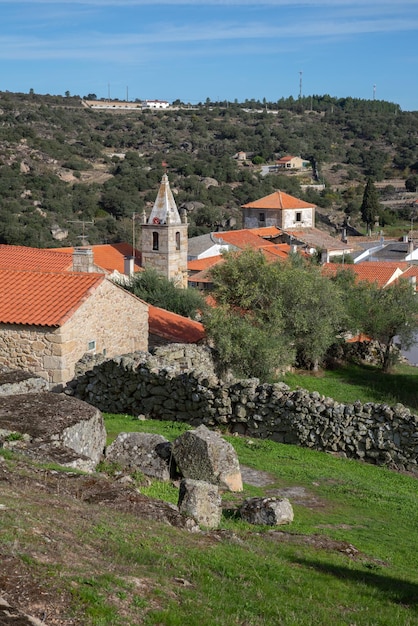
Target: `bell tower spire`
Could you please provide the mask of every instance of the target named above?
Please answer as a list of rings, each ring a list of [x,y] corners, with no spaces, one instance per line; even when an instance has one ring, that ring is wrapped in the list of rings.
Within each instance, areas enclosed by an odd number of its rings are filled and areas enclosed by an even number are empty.
[[[186,215],[180,216],[169,183],[168,177],[165,173],[162,178],[158,193],[148,220],[142,226],[142,264],[144,268],[152,267],[159,273],[183,288],[187,288],[188,225]]]

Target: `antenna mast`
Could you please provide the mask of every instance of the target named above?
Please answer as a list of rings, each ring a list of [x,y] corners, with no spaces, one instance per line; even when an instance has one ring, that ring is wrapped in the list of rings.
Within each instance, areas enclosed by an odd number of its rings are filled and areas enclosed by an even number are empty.
[[[302,97],[302,76],[303,72],[301,70],[299,73],[300,77],[299,84],[299,99],[303,98]]]

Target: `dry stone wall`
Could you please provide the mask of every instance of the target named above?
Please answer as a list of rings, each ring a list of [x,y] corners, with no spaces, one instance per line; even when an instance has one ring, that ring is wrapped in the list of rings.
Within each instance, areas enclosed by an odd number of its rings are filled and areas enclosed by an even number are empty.
[[[319,394],[301,389],[292,392],[284,383],[262,384],[256,379],[223,381],[217,377],[209,348],[187,345],[174,344],[156,350],[155,354],[138,353],[96,363],[79,363],[78,376],[67,386],[66,393],[81,398],[105,412],[126,414],[164,420],[181,421],[194,425],[204,424],[209,428],[221,427],[231,432],[248,436],[272,439],[278,442],[295,444],[404,470],[417,471],[418,441],[418,418],[400,403],[394,406],[370,403],[343,404]]]

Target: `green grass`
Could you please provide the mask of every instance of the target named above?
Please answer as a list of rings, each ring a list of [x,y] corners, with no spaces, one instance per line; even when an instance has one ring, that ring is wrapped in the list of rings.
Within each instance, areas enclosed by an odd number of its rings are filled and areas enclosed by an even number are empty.
[[[332,397],[339,402],[348,403],[353,403],[357,400],[363,402],[371,402],[393,404],[399,402],[417,412],[418,408],[418,368],[399,364],[391,374],[382,373],[377,367],[361,365],[348,365],[334,370],[324,370],[318,374],[304,373],[287,373],[282,380],[293,389],[299,386],[310,391],[316,391],[328,397]]]
[[[294,446],[285,445],[266,440],[251,440],[239,437],[225,437],[236,448],[241,464],[269,472],[272,482],[268,489],[303,487],[309,496],[307,504],[293,504],[295,519],[292,525],[278,529],[292,534],[293,540],[283,542],[269,529],[251,526],[226,513],[221,523],[223,532],[233,533],[235,540],[203,540],[165,529],[158,539],[149,537],[137,553],[134,538],[113,536],[113,541],[122,542],[132,561],[139,562],[159,580],[164,606],[157,609],[148,608],[143,623],[150,626],[154,624],[204,626],[242,624],[258,626],[328,624],[366,626],[417,624],[418,576],[418,525],[417,479],[377,467]],[[157,432],[172,440],[186,427],[164,422],[132,420],[128,417],[106,416],[106,424],[112,432],[116,424],[126,430]],[[323,537],[354,546],[359,551],[355,559],[337,550],[319,549]],[[224,504],[228,508],[236,507],[246,496],[265,493],[265,488],[245,486],[244,494],[224,494]],[[175,598],[167,590],[173,588],[173,577],[188,580],[188,586],[175,589]],[[114,544],[115,553],[125,549]],[[106,545],[111,546],[110,536],[106,535]],[[303,539],[311,537],[313,544]]]
[[[74,619],[85,626],[325,626],[415,626],[418,622],[418,516],[417,479],[387,469],[309,449],[262,440],[223,435],[236,449],[241,465],[267,472],[271,481],[267,487],[244,484],[244,493],[223,493],[224,513],[219,531],[192,533],[108,507],[65,499],[65,495],[38,492],[31,502],[15,491],[17,486],[2,499],[6,508],[1,511],[0,550],[2,555],[19,559],[26,573],[30,567],[33,576],[70,594]],[[296,516],[292,524],[276,528],[252,526],[240,519],[236,509],[246,497],[253,495],[273,495],[296,487],[303,497],[289,496]],[[172,440],[191,426],[180,423],[139,420],[126,415],[104,415],[109,442],[121,431],[158,433]],[[177,491],[173,484],[155,481],[144,487],[140,476],[136,476],[140,492],[176,503]],[[343,373],[351,382],[340,383],[343,376],[333,378],[333,384],[342,397],[350,386],[364,390],[363,402],[372,399],[360,377],[354,386],[357,374],[354,368]],[[12,467],[13,455],[6,454],[3,461]],[[104,465],[99,469],[117,473],[118,468]],[[48,559],[43,555],[48,546],[52,546]],[[20,488],[26,493],[24,480]]]

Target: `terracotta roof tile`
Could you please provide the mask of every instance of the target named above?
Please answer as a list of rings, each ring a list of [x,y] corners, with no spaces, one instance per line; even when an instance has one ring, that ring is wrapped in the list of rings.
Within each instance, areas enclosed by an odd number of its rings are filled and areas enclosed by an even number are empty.
[[[149,304],[149,332],[162,338],[172,342],[187,343],[197,343],[205,338],[205,330],[201,323]]]
[[[58,273],[0,269],[0,323],[7,324],[21,324],[45,326],[61,326],[88,296],[92,289],[96,288],[105,278],[103,274],[96,274],[70,273],[64,272]]]
[[[133,246],[127,243],[116,243],[114,244],[106,244],[89,246],[93,251],[93,260],[95,265],[106,270],[111,272],[115,270],[122,274],[124,271],[124,256],[132,256],[133,252]],[[135,249],[134,254],[135,260],[134,267],[134,271],[141,271],[141,253]],[[74,247],[58,248],[59,252],[73,255]]]
[[[62,252],[54,250],[49,250],[20,246],[8,245],[2,244],[0,247],[0,268],[22,270],[51,271],[66,271],[72,268],[72,259],[66,254]]]
[[[198,272],[209,268],[218,263],[223,259],[222,255],[217,255],[215,256],[192,260],[188,262],[188,271],[194,271]]]
[[[253,202],[242,205],[242,208],[250,208],[270,210],[298,209],[301,208],[315,208],[315,204],[310,204],[306,202],[281,191],[277,191],[269,195]]]
[[[259,236],[265,239],[270,239],[278,236],[283,232],[276,226],[267,226],[265,227],[247,229],[254,234]]]
[[[380,287],[384,287],[386,286],[399,276],[401,276],[403,271],[407,268],[408,264],[406,263],[378,262],[364,262],[362,263],[345,265],[328,263],[323,266],[322,271],[327,275],[334,275],[338,270],[345,269],[353,272],[359,281],[366,281],[372,283],[376,283]]]

